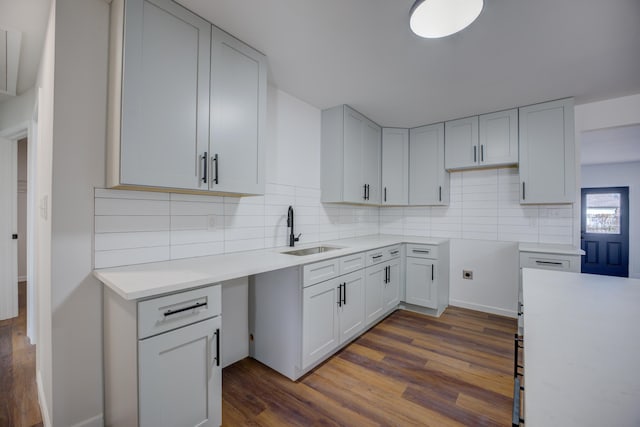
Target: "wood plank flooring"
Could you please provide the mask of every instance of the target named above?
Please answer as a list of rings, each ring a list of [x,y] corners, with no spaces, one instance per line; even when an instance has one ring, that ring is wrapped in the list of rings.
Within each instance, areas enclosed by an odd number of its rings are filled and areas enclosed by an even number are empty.
[[[405,311],[397,311],[299,381],[293,382],[252,359],[245,359],[223,370],[223,426],[510,426],[513,385],[513,335],[517,330],[516,320],[449,306],[439,319]]]
[[[43,425],[37,397],[37,388],[35,378],[35,360],[36,354],[35,345],[31,345],[26,335],[26,283],[22,281],[19,285],[19,317],[0,321],[0,427],[34,427]]]

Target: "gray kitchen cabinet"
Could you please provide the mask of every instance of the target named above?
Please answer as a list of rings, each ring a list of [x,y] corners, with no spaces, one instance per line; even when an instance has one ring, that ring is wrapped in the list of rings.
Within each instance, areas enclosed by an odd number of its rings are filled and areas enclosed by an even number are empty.
[[[322,111],[321,159],[321,198],[324,203],[352,203],[376,205],[380,205],[380,184],[381,128],[376,124],[345,104]]]
[[[438,316],[445,310],[449,302],[449,243],[445,242],[438,245],[412,244],[406,244],[406,269],[405,302],[412,305],[406,308]]]
[[[503,111],[446,122],[445,127],[445,166],[447,170],[466,169],[479,167],[500,166],[518,164],[518,109]]]
[[[212,27],[211,57],[210,132],[210,146],[209,151],[210,173],[206,176],[211,191],[243,194],[263,194],[265,185],[265,153],[267,69],[266,57],[247,45],[216,27]]]
[[[518,163],[518,109],[512,109],[483,115],[479,115],[479,153],[478,164],[481,166],[495,166],[514,165]]]
[[[409,198],[409,130],[400,128],[382,128],[382,190],[381,205],[407,205]]]
[[[410,129],[409,150],[410,155],[409,166],[409,205],[449,205],[449,173],[445,170],[444,163],[445,156],[444,127],[442,123]]]
[[[445,122],[445,168],[448,170],[462,169],[477,166],[478,154],[478,133],[479,125],[478,116],[471,117]]]
[[[519,154],[520,204],[563,203],[573,203],[575,198],[576,172],[575,173],[574,106],[573,99],[565,99],[519,108],[519,135],[520,147]]]
[[[365,257],[367,265],[365,272],[364,313],[366,326],[372,325],[396,307],[400,296],[400,273],[401,249],[399,245],[368,251]]]
[[[251,278],[249,287],[250,309],[250,356],[293,380],[297,379],[361,333],[364,329],[364,253],[357,253],[338,258],[321,261],[298,267],[293,267],[255,275]]]
[[[266,60],[262,55],[171,0],[114,0],[111,5],[110,54],[107,145],[107,187],[137,189],[164,189],[174,191],[223,192],[241,194],[260,194],[264,192],[264,122],[266,114]],[[233,110],[234,117],[227,116]]]
[[[222,412],[221,329],[222,320],[221,285],[213,285],[138,301],[127,301],[106,286],[103,301],[104,333],[104,386],[105,426],[199,426],[216,427],[221,425]]]

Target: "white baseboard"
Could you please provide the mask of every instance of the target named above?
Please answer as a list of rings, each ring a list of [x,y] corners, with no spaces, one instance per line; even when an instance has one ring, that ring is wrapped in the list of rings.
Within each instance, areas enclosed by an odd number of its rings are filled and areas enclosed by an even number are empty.
[[[477,311],[513,318],[517,318],[517,312],[514,310],[509,310],[497,307],[488,306],[479,304],[471,303],[463,301],[450,299],[450,305],[458,307],[465,308]]]
[[[91,418],[85,420],[72,426],[73,427],[103,427],[104,425],[104,419],[103,414],[99,414]]]
[[[43,388],[42,380],[41,376],[41,372],[38,370],[36,373],[36,379],[38,395],[38,400],[42,417],[44,427],[50,427],[52,426],[49,414],[48,407]]]

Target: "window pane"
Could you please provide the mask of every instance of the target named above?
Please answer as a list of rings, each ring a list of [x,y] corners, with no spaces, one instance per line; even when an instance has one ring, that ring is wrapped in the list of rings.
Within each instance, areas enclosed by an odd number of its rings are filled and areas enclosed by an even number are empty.
[[[598,194],[586,194],[586,233],[620,234],[620,193],[602,193]]]

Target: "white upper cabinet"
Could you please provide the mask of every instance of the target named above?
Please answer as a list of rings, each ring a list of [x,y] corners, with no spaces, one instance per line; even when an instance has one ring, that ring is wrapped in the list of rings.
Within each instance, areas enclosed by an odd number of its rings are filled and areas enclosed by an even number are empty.
[[[409,196],[409,130],[398,128],[382,128],[382,195],[381,199],[382,205],[407,205]]]
[[[111,48],[110,120],[109,173],[109,186],[131,186],[172,187],[197,190],[201,188],[199,177],[201,166],[197,156],[207,151],[208,139],[210,37],[212,25],[170,0],[120,0],[112,3],[112,11],[122,24],[123,11],[126,38],[122,39],[123,27],[111,29]],[[120,37],[120,43],[113,42]]]
[[[410,157],[409,162],[409,205],[449,205],[449,173],[445,171],[444,164],[445,153],[444,138],[444,123],[410,129],[409,148]]]
[[[519,109],[520,122],[519,127],[520,150],[519,157],[520,191],[520,200],[522,204],[551,203],[573,203],[575,196],[575,181],[574,105],[572,98],[524,107]]]
[[[518,164],[518,109],[508,110],[446,122],[445,137],[446,150],[445,155],[445,166],[447,170],[465,169],[479,167],[500,166]]]
[[[266,60],[265,56],[214,26],[212,30],[211,71],[210,152],[211,172],[207,178],[211,190],[234,193],[264,194],[264,147],[266,108]]]
[[[446,141],[445,166],[446,170],[474,167],[478,165],[478,116],[445,122]]]
[[[177,191],[211,191],[244,194],[259,194],[264,192],[264,134],[266,111],[266,61],[264,56],[230,36],[171,0],[113,0],[111,10],[107,169],[107,186],[119,188],[150,188]]]
[[[518,164],[518,109],[512,109],[510,110],[497,112],[479,116],[479,164],[483,166],[494,166]]]
[[[321,177],[322,197],[322,202],[343,202],[376,205],[380,204],[380,182],[381,128],[376,124],[348,106],[342,105],[322,111]]]

